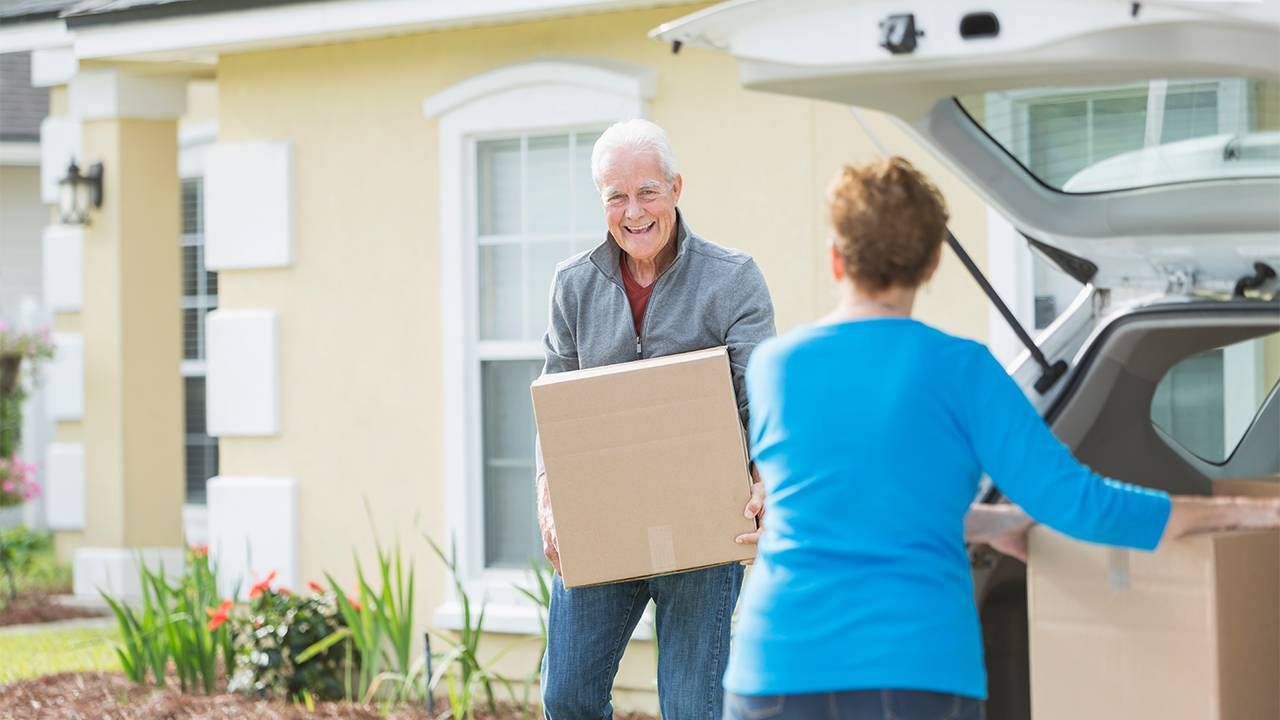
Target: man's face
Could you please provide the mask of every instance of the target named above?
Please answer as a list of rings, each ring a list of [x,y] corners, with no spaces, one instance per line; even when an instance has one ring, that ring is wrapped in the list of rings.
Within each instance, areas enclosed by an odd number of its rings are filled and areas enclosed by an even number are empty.
[[[614,152],[608,157],[602,173],[602,198],[609,230],[621,249],[634,259],[643,262],[652,262],[674,237],[676,225],[676,207],[682,187],[682,178],[677,174],[673,182],[666,182],[658,158],[654,152],[624,148]]]

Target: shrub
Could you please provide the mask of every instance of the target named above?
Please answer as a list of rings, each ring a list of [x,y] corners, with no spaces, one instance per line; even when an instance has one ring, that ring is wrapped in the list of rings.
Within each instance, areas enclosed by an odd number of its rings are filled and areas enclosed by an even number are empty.
[[[282,699],[309,697],[321,700],[336,700],[351,696],[352,668],[359,666],[359,651],[348,642],[331,642],[317,652],[305,653],[308,649],[343,631],[346,626],[335,595],[314,583],[309,594],[297,595],[284,588],[271,588],[274,573],[253,587],[249,608],[231,611],[229,618],[234,634],[235,667],[228,686],[230,691]]]

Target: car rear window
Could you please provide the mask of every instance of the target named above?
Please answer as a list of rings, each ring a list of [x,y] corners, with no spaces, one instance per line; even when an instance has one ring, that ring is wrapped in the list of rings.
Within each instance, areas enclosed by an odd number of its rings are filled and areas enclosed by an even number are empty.
[[[1280,375],[1280,332],[1218,348],[1189,357],[1174,365],[1158,383],[1151,407],[1151,420],[1168,438],[1202,459],[1214,464],[1223,464],[1230,458],[1248,431],[1254,424],[1266,402],[1271,401]]]
[[[1033,88],[992,92],[955,98],[967,114],[1023,166],[1046,186],[1068,193],[1096,193],[1200,180],[1280,176],[1280,82],[1239,79],[1203,80],[1159,80],[1118,86]]]

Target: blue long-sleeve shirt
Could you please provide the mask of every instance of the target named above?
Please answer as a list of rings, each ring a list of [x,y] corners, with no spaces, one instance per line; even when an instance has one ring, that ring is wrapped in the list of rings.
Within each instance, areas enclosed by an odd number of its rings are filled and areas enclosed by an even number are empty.
[[[1168,495],[1103,478],[1081,465],[1048,429],[1023,394],[983,345],[947,335],[914,320],[886,318],[803,327],[758,347],[746,372],[752,452],[767,489],[765,525],[757,559],[744,588],[725,684],[727,690],[746,695],[889,688],[925,690],[986,698],[986,684],[981,635],[962,526],[983,472],[1034,518],[1062,532],[1089,541],[1150,550],[1158,544],[1172,507]]]

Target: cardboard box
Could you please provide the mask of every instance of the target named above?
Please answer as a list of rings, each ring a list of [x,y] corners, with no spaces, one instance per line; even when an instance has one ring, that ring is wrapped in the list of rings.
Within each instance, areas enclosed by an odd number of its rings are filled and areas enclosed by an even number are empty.
[[[1133,720],[1143,718],[1166,720],[1260,720],[1280,718],[1280,531],[1249,531],[1210,533],[1176,540],[1149,554],[1075,542],[1044,527],[1032,530],[1028,579],[1032,720]],[[1215,482],[1218,495],[1280,496],[1280,478]]]
[[[749,496],[748,454],[735,399],[726,348],[701,351],[545,376],[533,383],[531,390],[558,537],[563,581],[567,588],[606,583],[747,560],[754,556],[754,546],[736,544],[733,538],[756,528],[742,513]]]

